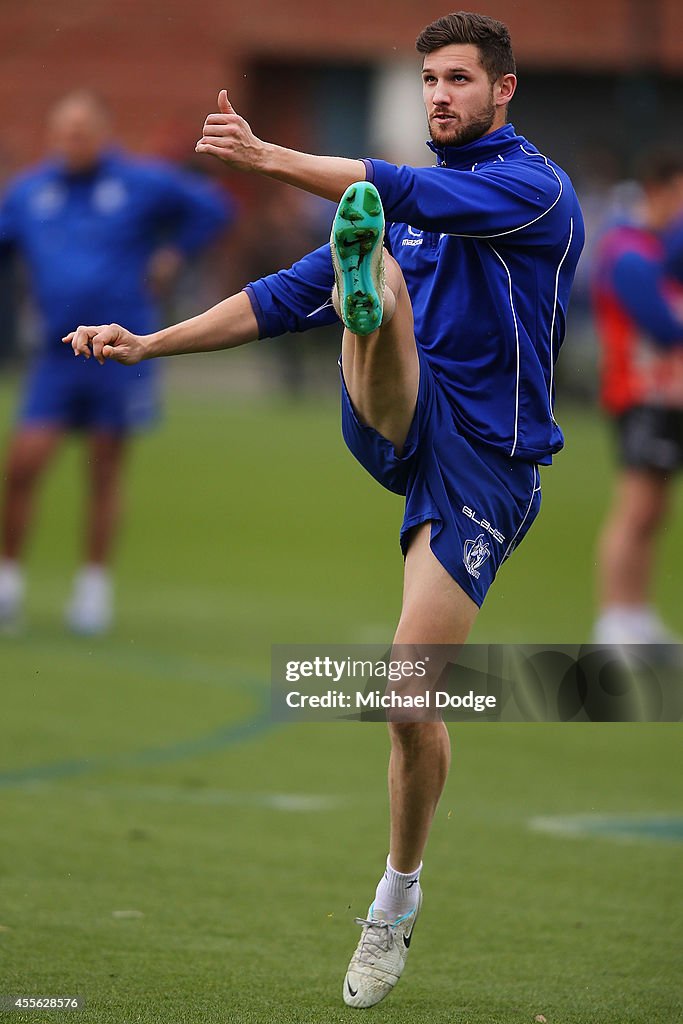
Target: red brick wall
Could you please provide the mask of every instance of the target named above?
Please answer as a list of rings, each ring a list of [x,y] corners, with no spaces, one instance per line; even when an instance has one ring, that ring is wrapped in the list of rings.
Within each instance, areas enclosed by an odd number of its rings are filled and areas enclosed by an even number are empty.
[[[62,0],[52,4],[42,0],[5,0],[0,9],[0,124],[0,169],[12,169],[43,153],[43,113],[54,97],[75,86],[95,86],[111,100],[124,141],[137,150],[174,152],[187,146],[197,137],[206,110],[211,107],[218,87],[226,83],[237,106],[248,98],[247,58],[257,54],[385,58],[396,52],[411,52],[418,29],[449,7],[410,0],[345,0],[344,5],[308,0],[167,0]],[[509,23],[521,67],[605,70],[634,67],[646,60],[672,72],[683,72],[683,4],[678,0],[586,0],[552,4],[545,0],[517,0],[517,4],[492,0],[484,10]],[[273,103],[278,103],[278,88],[274,82]]]
[[[659,34],[660,58],[663,65],[673,73],[683,74],[683,6],[679,0],[660,0],[659,5],[661,9]]]

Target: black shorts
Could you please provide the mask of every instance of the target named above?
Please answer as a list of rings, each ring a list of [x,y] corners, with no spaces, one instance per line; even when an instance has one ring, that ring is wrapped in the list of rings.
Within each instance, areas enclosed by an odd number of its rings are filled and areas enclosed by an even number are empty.
[[[669,473],[674,472],[683,466],[683,410],[662,408],[653,406],[639,406],[631,408],[616,418],[619,458],[621,465],[630,468],[648,469],[659,472]]]

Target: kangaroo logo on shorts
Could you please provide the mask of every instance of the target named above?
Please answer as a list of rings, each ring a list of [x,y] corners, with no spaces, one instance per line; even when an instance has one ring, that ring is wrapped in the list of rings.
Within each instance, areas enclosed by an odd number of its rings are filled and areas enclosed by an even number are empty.
[[[479,580],[480,574],[479,569],[490,556],[491,552],[482,532],[473,540],[466,540],[464,546],[464,564],[468,573],[475,578]]]

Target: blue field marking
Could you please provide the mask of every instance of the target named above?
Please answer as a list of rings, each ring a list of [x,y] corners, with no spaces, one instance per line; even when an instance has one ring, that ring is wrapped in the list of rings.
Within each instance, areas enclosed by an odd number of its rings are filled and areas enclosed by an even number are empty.
[[[112,665],[123,670],[134,670],[167,681],[171,680],[188,685],[200,684],[228,690],[238,690],[252,694],[254,687],[262,688],[266,686],[263,680],[255,680],[244,676],[254,669],[232,661],[229,674],[224,665],[216,664],[175,652],[161,651],[132,641],[126,642],[110,638],[98,638],[94,641],[59,632],[53,634],[35,635],[34,633],[1,639],[15,651],[20,650],[31,658],[42,655],[62,657],[66,654],[71,659],[82,662],[87,668],[89,676],[93,674],[93,664],[100,660],[110,669]]]
[[[573,815],[541,816],[530,819],[529,826],[532,830],[569,838],[604,838],[623,842],[650,841],[673,843],[683,842],[683,815],[671,814],[642,815],[604,814],[575,814]]]
[[[112,663],[124,669],[134,669],[165,680],[193,685],[201,684],[247,695],[258,705],[248,717],[240,721],[227,723],[203,735],[173,741],[165,745],[145,748],[101,757],[68,758],[56,761],[0,771],[0,788],[18,786],[28,782],[51,781],[89,775],[105,769],[165,764],[211,753],[251,739],[275,727],[271,716],[269,687],[262,679],[251,679],[241,675],[235,676],[235,667],[231,666],[231,676],[221,666],[136,645],[122,644],[106,640],[102,644],[86,645],[69,637],[56,637],[42,640],[35,637],[26,638],[26,652],[61,655],[67,649],[70,657],[86,661],[91,675],[98,655],[111,667]]]
[[[174,742],[166,746],[146,748],[101,758],[69,759],[26,767],[20,769],[0,772],[0,787],[6,788],[34,781],[44,781],[71,778],[94,773],[106,769],[165,764],[218,751],[253,738],[273,728],[275,724],[272,720],[269,706],[268,710],[260,709],[251,717],[236,723],[232,723],[205,735]]]

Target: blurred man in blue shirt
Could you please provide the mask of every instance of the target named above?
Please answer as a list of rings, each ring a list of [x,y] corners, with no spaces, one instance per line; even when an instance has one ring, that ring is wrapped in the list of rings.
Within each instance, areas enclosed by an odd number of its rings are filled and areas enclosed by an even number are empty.
[[[112,599],[108,565],[118,524],[121,470],[130,435],[153,421],[158,409],[158,379],[153,364],[131,367],[111,364],[98,374],[93,365],[71,359],[59,340],[75,321],[125,320],[145,332],[159,327],[154,288],[216,236],[231,217],[226,194],[201,179],[164,163],[137,159],[112,148],[110,114],[95,94],[80,92],[65,96],[53,109],[48,120],[53,157],[11,181],[0,207],[0,247],[16,249],[27,266],[32,294],[41,319],[38,353],[26,384],[16,429],[6,459],[0,571],[0,624],[13,625],[20,617],[25,587],[21,563],[38,480],[68,431],[83,431],[89,447],[85,553],[67,614],[69,625],[78,632],[93,633],[104,631],[112,620]]]

